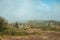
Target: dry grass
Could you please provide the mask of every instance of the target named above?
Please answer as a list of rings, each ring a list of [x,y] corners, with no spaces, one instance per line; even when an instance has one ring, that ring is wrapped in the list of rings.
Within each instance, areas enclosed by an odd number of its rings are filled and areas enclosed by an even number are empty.
[[[45,32],[41,35],[33,35],[21,36],[3,36],[5,35],[1,36],[0,35],[0,40],[60,40],[60,32]]]

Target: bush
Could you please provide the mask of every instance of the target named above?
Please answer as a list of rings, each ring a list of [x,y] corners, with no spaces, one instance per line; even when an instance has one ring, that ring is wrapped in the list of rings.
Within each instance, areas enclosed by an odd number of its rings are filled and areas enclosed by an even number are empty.
[[[16,22],[15,25],[16,28],[19,28],[18,22]]]
[[[24,30],[22,29],[17,29],[14,27],[9,27],[5,30],[3,30],[5,31],[0,33],[2,35],[8,35],[19,36],[24,36],[29,34]]]
[[[5,23],[7,23],[5,19],[2,17],[0,17],[0,32],[3,32],[6,28],[7,24]]]

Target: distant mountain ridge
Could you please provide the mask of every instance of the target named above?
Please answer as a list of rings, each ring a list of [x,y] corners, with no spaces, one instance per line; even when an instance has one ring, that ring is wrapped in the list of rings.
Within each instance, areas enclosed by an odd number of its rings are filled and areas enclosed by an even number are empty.
[[[36,25],[40,24],[41,25],[52,24],[56,25],[60,25],[60,21],[50,20],[31,20],[27,22],[27,24]]]

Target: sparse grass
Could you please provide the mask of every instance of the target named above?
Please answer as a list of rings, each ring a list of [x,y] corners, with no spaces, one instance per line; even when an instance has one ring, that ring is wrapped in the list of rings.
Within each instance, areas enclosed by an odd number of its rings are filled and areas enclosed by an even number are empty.
[[[0,39],[3,40],[60,40],[60,32],[44,32],[44,34],[42,35],[32,35],[20,36],[13,36],[9,35],[11,36],[5,36],[7,35],[3,36],[5,35],[1,36],[0,35]]]

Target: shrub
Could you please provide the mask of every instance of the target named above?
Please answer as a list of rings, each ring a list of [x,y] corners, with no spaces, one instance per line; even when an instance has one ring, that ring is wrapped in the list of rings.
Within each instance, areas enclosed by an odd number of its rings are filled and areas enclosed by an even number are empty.
[[[5,23],[7,23],[5,19],[2,17],[0,17],[0,32],[3,32],[6,28],[7,24]]]

